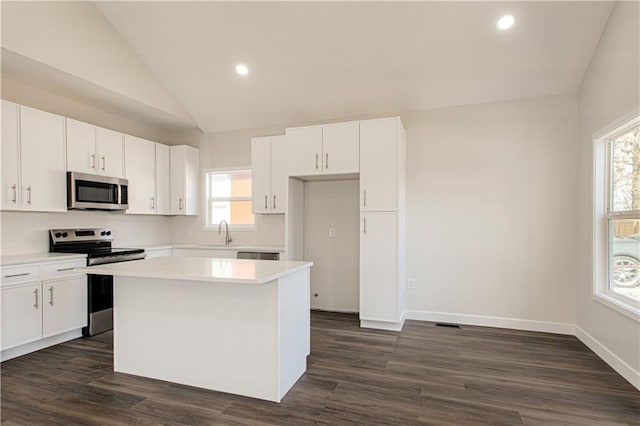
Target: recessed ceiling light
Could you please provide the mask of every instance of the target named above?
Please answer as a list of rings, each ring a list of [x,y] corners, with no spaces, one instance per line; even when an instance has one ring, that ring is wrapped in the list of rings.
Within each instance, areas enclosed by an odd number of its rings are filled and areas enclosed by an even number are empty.
[[[237,74],[244,76],[248,74],[249,71],[247,66],[243,64],[238,64],[235,69],[236,69]]]
[[[515,21],[515,18],[511,15],[504,15],[499,19],[497,23],[497,27],[501,30],[506,30],[512,27]]]

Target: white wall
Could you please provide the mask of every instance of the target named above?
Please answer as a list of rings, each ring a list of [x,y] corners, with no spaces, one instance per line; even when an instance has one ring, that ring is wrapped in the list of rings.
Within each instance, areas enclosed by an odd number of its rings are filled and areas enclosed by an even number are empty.
[[[91,2],[2,2],[2,47],[18,54],[115,93],[165,112],[188,123],[193,121],[172,95],[168,94],[165,88],[131,48]]]
[[[612,123],[640,106],[640,33],[639,24],[640,8],[638,2],[618,2],[611,15],[579,90],[578,102],[579,110],[579,193],[578,216],[578,252],[577,325],[600,344],[603,350],[626,365],[628,372],[635,371],[635,385],[640,387],[640,323],[621,314],[591,299],[593,266],[592,259],[592,163],[593,133]],[[607,354],[599,353],[606,358]]]
[[[571,324],[575,323],[576,256],[577,168],[577,108],[575,95],[567,95],[470,106],[402,115],[407,131],[407,278],[415,278],[416,288],[407,291],[407,309],[412,310]]]
[[[114,237],[113,247],[138,247],[166,243],[169,239],[166,234],[170,226],[170,218],[159,216],[149,216],[127,215],[120,213],[112,212],[72,211],[61,213],[7,212],[3,210],[0,220],[2,232],[0,249],[2,256],[16,254],[49,252],[49,229],[56,229],[108,227],[112,229]]]
[[[359,180],[345,180],[343,181],[322,181],[305,183],[304,222],[304,259],[315,262],[311,272],[311,307],[315,309],[349,312],[359,312]],[[330,237],[329,228],[335,228],[335,237]]]

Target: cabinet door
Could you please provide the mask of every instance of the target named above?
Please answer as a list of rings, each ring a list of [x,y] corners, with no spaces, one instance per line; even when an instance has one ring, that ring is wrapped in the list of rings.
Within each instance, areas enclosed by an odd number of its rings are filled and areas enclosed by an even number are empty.
[[[170,151],[169,146],[157,143],[156,146],[156,213],[159,214],[166,215],[170,214]]]
[[[261,137],[251,139],[251,155],[252,177],[252,203],[253,213],[257,214],[270,212],[272,203],[270,190],[271,184],[271,137]]]
[[[185,215],[198,215],[199,182],[200,171],[199,162],[199,149],[185,145],[185,170],[184,174],[185,188]]]
[[[360,122],[360,201],[361,211],[397,211],[398,187],[398,127],[398,118],[369,120]]]
[[[112,177],[125,178],[124,167],[124,134],[112,130],[101,128],[97,128],[98,153],[97,155],[99,167],[99,174]]]
[[[361,213],[360,264],[360,320],[390,321],[394,322],[398,320],[396,307],[397,303],[397,216],[396,212]]]
[[[37,340],[42,338],[42,305],[41,282],[35,282],[19,286],[0,289],[1,305],[1,327],[2,331],[1,342],[1,349],[4,350],[16,346]]]
[[[20,150],[22,185],[22,205],[24,209],[38,211],[67,211],[65,144],[65,118],[56,115],[26,107],[20,106]]]
[[[156,187],[155,176],[155,143],[147,140],[128,135],[125,135],[125,170],[129,185],[128,190],[128,197],[129,207],[126,213],[141,214],[154,214],[156,201],[155,198]]]
[[[289,172],[291,176],[305,176],[322,174],[322,125],[315,126],[292,128],[286,129],[287,142],[288,146],[290,162]]]
[[[49,337],[54,335],[81,328],[87,326],[87,279],[85,275],[58,280],[49,280],[43,282],[43,337]]]
[[[355,122],[351,122],[331,124],[323,126],[323,174],[336,174],[359,173],[359,122]]]
[[[19,114],[18,105],[11,102],[2,100],[2,175],[1,206],[2,210],[16,210],[20,208],[19,158],[18,119]]]
[[[271,138],[270,164],[271,168],[270,172],[271,192],[271,211],[274,213],[286,213],[287,207],[288,182],[289,166],[289,154],[287,150],[287,140],[285,136],[275,136]]]
[[[185,150],[185,146],[170,146],[170,190],[171,198],[170,207],[172,215],[185,215],[185,191],[186,187],[185,178],[186,169]]]
[[[66,118],[67,134],[67,143],[66,147],[67,153],[67,170],[69,171],[93,174],[98,174],[98,160],[96,148],[96,127],[92,125],[71,119]]]

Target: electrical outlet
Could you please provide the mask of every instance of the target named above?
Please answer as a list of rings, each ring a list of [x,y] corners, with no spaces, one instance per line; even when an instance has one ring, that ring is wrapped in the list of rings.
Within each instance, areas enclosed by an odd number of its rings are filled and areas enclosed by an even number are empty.
[[[333,238],[334,237],[336,236],[335,228],[330,228],[329,231],[329,237]]]
[[[407,287],[410,289],[414,289],[415,287],[415,279],[411,278],[408,278],[407,281]]]

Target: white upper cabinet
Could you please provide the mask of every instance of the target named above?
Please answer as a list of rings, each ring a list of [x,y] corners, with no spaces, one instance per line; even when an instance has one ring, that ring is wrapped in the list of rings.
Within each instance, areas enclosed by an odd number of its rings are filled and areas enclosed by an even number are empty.
[[[67,118],[67,169],[70,171],[94,174],[122,178],[124,177],[124,134]]]
[[[359,172],[359,122],[350,122],[292,128],[286,129],[289,149],[290,167],[289,176],[309,176],[323,174],[350,174]]]
[[[65,140],[65,121],[63,117],[26,107],[20,105],[20,132],[21,196],[23,210],[44,211],[67,211]]]
[[[285,213],[286,207],[288,168],[288,158],[287,145],[285,136],[253,138],[251,142],[252,172],[252,198],[253,212],[257,214],[266,213]]]
[[[66,118],[67,132],[67,170],[69,171],[94,174],[98,174],[98,161],[96,149],[96,130],[95,126],[75,120]]]
[[[171,200],[170,205],[172,215],[198,215],[199,151],[199,149],[184,145],[170,147]]]
[[[156,214],[167,215],[171,214],[170,203],[170,187],[171,183],[170,172],[170,147],[167,145],[156,143]]]
[[[322,135],[323,167],[323,174],[350,174],[359,172],[359,143],[360,139],[359,132],[360,130],[358,121],[323,125]]]
[[[124,134],[115,131],[98,127],[97,130],[97,154],[98,174],[112,177],[125,178],[124,163]]]
[[[401,124],[399,118],[382,119],[360,121],[360,205],[361,211],[394,211],[398,209],[399,167],[398,162],[399,158],[400,140],[399,133]]]
[[[271,148],[271,137],[260,137],[251,139],[251,154],[252,176],[252,201],[253,213],[258,214],[271,212],[271,168],[270,164]]]
[[[287,140],[285,135],[271,137],[270,167],[271,183],[271,191],[272,213],[285,213],[287,209],[288,177],[289,175],[289,157]]]
[[[17,210],[21,208],[20,190],[19,149],[19,108],[17,104],[2,100],[2,183],[1,195],[2,199],[1,206],[2,210]]]
[[[126,177],[128,181],[128,201],[129,207],[127,210],[127,214],[155,214],[156,210],[156,144],[151,141],[128,135],[125,135],[125,167]]]
[[[322,124],[317,126],[299,127],[286,129],[286,136],[288,141],[289,153],[289,161],[290,159],[289,170],[290,176],[306,176],[322,174]]]

